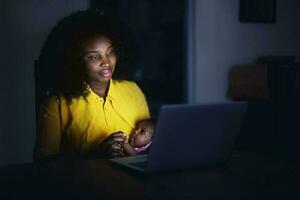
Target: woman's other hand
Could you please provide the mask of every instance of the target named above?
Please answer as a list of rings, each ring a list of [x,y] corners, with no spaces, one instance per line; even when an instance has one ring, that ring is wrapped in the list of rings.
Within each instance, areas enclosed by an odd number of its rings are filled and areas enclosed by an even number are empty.
[[[101,143],[101,148],[100,146],[101,151],[101,155],[102,154],[106,157],[118,157],[125,156],[124,152],[123,151],[122,142],[123,144],[125,140],[125,136],[123,132],[119,131],[117,132],[115,132],[110,135]]]

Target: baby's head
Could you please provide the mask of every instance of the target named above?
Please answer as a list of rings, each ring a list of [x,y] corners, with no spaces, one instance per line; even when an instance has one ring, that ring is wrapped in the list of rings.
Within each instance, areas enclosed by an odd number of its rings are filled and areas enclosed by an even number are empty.
[[[149,143],[151,140],[154,134],[154,129],[155,129],[153,121],[150,119],[145,119],[147,120],[140,121],[132,133],[129,139],[129,143],[134,147],[141,147]]]

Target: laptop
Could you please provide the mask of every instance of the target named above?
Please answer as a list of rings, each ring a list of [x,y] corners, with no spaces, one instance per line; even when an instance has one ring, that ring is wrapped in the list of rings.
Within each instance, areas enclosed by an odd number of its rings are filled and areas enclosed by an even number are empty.
[[[224,103],[188,104],[163,105],[160,110],[155,130],[155,134],[148,154],[142,155],[123,157],[110,159],[111,162],[145,173],[151,173],[190,168],[194,168],[212,165],[224,164],[231,154],[238,133],[243,119],[243,116],[247,107],[247,103],[226,102]]]

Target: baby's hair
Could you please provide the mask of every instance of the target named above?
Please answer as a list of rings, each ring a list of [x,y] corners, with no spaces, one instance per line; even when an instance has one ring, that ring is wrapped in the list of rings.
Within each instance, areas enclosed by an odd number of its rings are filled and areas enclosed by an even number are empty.
[[[137,122],[137,125],[142,122],[149,122],[153,124],[154,125],[156,125],[156,119],[154,118],[146,118],[148,119],[144,119]]]

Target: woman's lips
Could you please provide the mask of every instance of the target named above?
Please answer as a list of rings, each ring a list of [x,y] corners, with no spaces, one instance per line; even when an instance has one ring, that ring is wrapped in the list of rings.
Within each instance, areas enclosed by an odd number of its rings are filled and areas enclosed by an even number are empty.
[[[112,74],[112,70],[110,69],[104,69],[100,71],[100,75],[104,77],[110,77]]]

